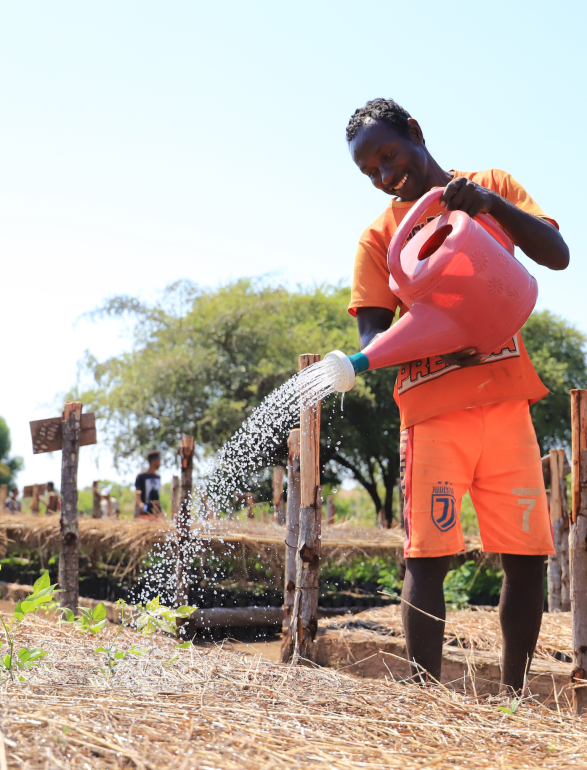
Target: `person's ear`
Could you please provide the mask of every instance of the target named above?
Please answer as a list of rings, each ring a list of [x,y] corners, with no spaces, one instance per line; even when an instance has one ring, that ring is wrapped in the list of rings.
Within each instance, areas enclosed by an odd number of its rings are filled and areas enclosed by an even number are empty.
[[[409,132],[411,140],[416,144],[425,144],[423,133],[417,121],[412,118],[408,119],[409,128]]]

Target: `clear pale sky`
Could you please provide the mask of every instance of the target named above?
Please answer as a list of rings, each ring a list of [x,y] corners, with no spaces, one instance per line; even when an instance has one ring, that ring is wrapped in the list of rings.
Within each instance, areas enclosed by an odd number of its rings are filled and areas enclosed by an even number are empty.
[[[380,214],[390,199],[372,188],[350,161],[343,132],[352,111],[377,95],[395,98],[419,120],[431,152],[445,169],[475,170],[498,166],[512,173],[558,224],[571,249],[571,268],[559,274],[529,264],[540,285],[539,305],[567,318],[587,332],[584,228],[585,4],[569,2],[421,2],[317,0],[292,3],[175,1],[0,2],[0,212],[2,361],[0,383],[0,411],[11,427],[14,451],[26,459],[19,485],[60,479],[60,454],[32,456],[28,420],[57,415],[60,395],[76,382],[78,362],[87,348],[102,359],[129,345],[118,324],[75,321],[111,294],[126,293],[152,297],[168,283],[186,277],[207,286],[241,276],[273,274],[290,284],[350,280],[356,243],[363,229]],[[98,477],[118,478],[107,452],[86,448],[81,450],[80,486]]]

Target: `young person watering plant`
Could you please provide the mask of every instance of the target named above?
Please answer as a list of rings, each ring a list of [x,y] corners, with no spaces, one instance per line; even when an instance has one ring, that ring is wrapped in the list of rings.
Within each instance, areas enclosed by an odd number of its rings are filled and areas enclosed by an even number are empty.
[[[499,605],[503,636],[502,685],[519,692],[538,638],[544,601],[544,557],[554,552],[539,450],[528,407],[547,394],[529,359],[518,329],[499,350],[480,352],[471,347],[402,364],[394,391],[401,415],[402,483],[405,487],[406,567],[402,608],[409,659],[439,681],[444,627],[445,609],[442,585],[453,555],[465,550],[459,517],[462,496],[469,490],[477,513],[484,551],[500,553],[505,576]],[[383,214],[362,234],[357,251],[349,312],[357,318],[362,350],[390,328],[398,307],[402,316],[407,309],[389,287],[388,248],[393,235],[416,201],[434,188],[445,189],[409,229],[407,241],[442,213],[460,211],[472,216],[489,215],[530,259],[555,271],[567,268],[570,254],[554,220],[546,215],[518,182],[498,168],[479,172],[445,171],[430,155],[418,122],[393,100],[375,99],[352,115],[346,133],[352,158],[374,186],[393,198]],[[515,285],[490,272],[487,255],[478,249],[469,260],[470,275],[486,270],[487,290],[499,302],[501,297],[523,301]],[[457,304],[462,298],[447,293],[437,302]],[[507,274],[509,255],[498,253]]]

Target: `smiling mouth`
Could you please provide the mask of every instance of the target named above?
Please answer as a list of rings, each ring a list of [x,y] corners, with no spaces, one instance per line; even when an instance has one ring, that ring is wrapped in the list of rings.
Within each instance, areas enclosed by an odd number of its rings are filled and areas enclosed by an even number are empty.
[[[396,192],[400,191],[403,187],[408,178],[408,174],[407,173],[399,183],[398,185],[392,188],[394,192]]]

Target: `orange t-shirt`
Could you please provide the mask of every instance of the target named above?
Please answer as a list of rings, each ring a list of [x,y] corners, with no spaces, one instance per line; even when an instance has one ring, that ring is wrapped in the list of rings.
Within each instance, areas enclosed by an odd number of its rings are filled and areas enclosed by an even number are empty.
[[[395,398],[400,410],[402,429],[439,414],[464,408],[513,400],[527,400],[532,404],[549,393],[536,374],[519,333],[500,351],[496,351],[481,365],[468,368],[448,366],[436,358],[413,362],[401,368],[396,384]],[[379,218],[364,232],[359,242],[355,263],[349,312],[355,316],[358,307],[383,307],[395,312],[402,303],[389,289],[389,271],[387,265],[387,250],[392,237],[404,217],[415,202],[405,202],[392,199],[391,203]],[[508,173],[496,168],[478,172],[454,172],[455,177],[463,176],[486,188],[494,191],[528,213],[545,219],[558,228],[556,221],[547,216],[519,183]],[[412,229],[408,240],[425,225],[444,211],[437,203],[430,207]],[[399,313],[405,312],[406,308],[402,306]]]

